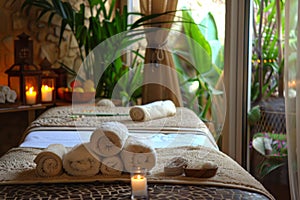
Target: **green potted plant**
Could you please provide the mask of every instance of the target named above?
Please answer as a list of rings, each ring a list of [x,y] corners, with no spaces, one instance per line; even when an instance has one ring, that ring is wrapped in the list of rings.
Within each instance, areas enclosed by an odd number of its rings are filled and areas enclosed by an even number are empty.
[[[173,55],[177,71],[180,75],[181,88],[183,89],[183,96],[186,100],[187,105],[186,106],[195,111],[202,120],[207,123],[216,140],[218,140],[220,135],[220,130],[222,129],[225,116],[225,112],[218,112],[219,116],[214,110],[214,98],[219,98],[221,106],[225,106],[225,94],[223,88],[218,88],[217,84],[222,76],[223,68],[223,63],[222,61],[224,57],[223,51],[223,47],[218,37],[218,30],[213,16],[210,12],[205,16],[199,24],[195,22],[189,10],[182,10],[182,19],[190,23],[183,23],[183,32],[186,36],[187,44],[187,49],[178,48]],[[197,85],[197,89],[193,91],[190,91],[190,87],[195,84]]]
[[[38,8],[40,11],[37,20],[39,20],[43,17],[48,17],[48,23],[50,25],[55,16],[59,16],[61,20],[60,42],[63,37],[64,31],[68,29],[71,29],[78,43],[82,62],[93,49],[102,42],[113,36],[126,31],[136,29],[145,25],[149,25],[148,20],[162,15],[169,14],[170,12],[148,15],[147,16],[138,12],[129,13],[126,5],[122,10],[122,13],[119,9],[115,9],[116,5],[116,0],[88,0],[86,5],[85,3],[80,4],[79,10],[76,10],[68,1],[54,0],[47,1],[43,0],[25,0],[22,6],[23,11],[25,8],[29,13],[33,7]],[[129,71],[128,65],[125,67],[122,56],[118,56],[106,70],[94,68],[85,68],[86,79],[93,79],[97,86],[96,91],[96,97],[107,98],[111,98],[112,92],[119,79]],[[134,38],[126,37],[126,41],[122,41],[122,45],[130,45],[137,40]],[[140,18],[131,24],[128,23],[129,19],[131,15],[138,15]],[[99,71],[103,73],[99,81]],[[69,69],[70,72],[76,75],[76,72]],[[88,16],[86,12],[87,9],[90,13]],[[159,22],[163,24],[168,22]],[[105,5],[109,2],[109,6]],[[101,67],[101,64],[96,67]]]
[[[260,132],[261,133],[257,133],[253,136],[252,145],[253,150],[257,152],[259,156],[263,158],[257,166],[257,170],[259,178],[263,178],[267,175],[271,173],[273,171],[285,165],[287,161],[287,147],[286,134],[273,133],[265,132],[264,133]]]

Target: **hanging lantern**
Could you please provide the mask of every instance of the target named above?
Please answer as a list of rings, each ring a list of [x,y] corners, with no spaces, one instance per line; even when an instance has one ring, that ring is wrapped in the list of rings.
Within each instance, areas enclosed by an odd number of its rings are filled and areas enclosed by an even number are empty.
[[[48,60],[46,57],[41,63],[40,65],[42,70],[41,85],[41,102],[44,103],[54,103],[56,99],[56,82],[57,74],[52,70],[51,65],[52,65]]]
[[[17,95],[17,101],[23,104],[31,105],[40,103],[40,91],[41,75],[41,71],[38,67],[33,64],[33,44],[32,40],[29,40],[29,36],[24,33],[18,36],[19,40],[14,40],[14,60],[15,64],[14,64],[7,70],[5,72],[8,76],[8,86],[12,89],[16,91]]]

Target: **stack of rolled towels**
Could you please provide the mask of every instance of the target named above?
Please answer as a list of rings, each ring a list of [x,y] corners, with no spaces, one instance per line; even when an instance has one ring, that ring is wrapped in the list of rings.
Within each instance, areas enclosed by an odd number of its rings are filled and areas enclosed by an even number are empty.
[[[36,171],[39,176],[47,177],[60,175],[65,171],[67,174],[75,176],[92,176],[97,174],[110,175],[120,175],[124,172],[128,172],[137,167],[145,168],[149,171],[156,165],[156,152],[153,148],[137,138],[129,135],[129,131],[125,125],[119,122],[104,122],[97,128],[93,132],[88,143],[81,144],[73,147],[72,149],[68,150],[61,144],[53,144],[38,154],[35,160],[36,166]],[[129,112],[130,116],[133,121],[147,121],[172,116],[176,114],[176,108],[174,103],[170,100],[165,100],[163,101],[156,101],[148,104],[133,106]]]
[[[0,85],[0,103],[7,103],[5,102],[13,103],[15,102],[17,98],[17,94],[16,91],[12,90],[10,87],[6,86]]]
[[[78,145],[67,151],[62,145],[50,146],[37,155],[35,161],[37,164],[36,171],[39,176],[54,176],[61,175],[64,171],[68,174],[74,176],[93,176],[98,174],[114,176],[120,175],[124,172],[128,172],[137,167],[145,168],[149,171],[156,165],[156,150],[137,138],[129,135],[127,127],[123,124],[119,122],[103,122],[101,126],[94,130],[90,138],[89,142]]]

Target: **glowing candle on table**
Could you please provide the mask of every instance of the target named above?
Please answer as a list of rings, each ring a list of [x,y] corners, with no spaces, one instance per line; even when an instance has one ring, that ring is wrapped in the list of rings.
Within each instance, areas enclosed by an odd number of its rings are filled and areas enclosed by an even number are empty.
[[[135,175],[131,177],[132,194],[134,196],[147,196],[148,192],[147,194],[147,178],[145,176],[141,175],[137,174],[139,175]]]
[[[52,92],[53,88],[52,88],[47,85],[42,85],[41,92],[42,102],[48,102],[52,101]]]
[[[36,99],[37,93],[38,92],[34,91],[34,87],[30,87],[28,91],[26,91],[26,103],[29,104],[34,104],[36,103]]]

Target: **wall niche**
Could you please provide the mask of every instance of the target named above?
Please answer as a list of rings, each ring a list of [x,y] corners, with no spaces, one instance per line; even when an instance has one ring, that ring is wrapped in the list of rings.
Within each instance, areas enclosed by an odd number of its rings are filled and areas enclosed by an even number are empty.
[[[63,40],[60,46],[58,46],[60,27],[60,19],[57,17],[53,19],[53,22],[49,27],[45,18],[38,22],[36,20],[38,14],[38,10],[35,12],[30,12],[29,16],[21,12],[21,6],[24,0],[0,0],[0,18],[1,22],[0,31],[0,85],[7,85],[7,76],[4,72],[14,64],[14,40],[16,40],[18,35],[24,32],[33,40],[34,64],[39,65],[46,57],[51,63],[53,68],[58,68],[61,66],[60,62],[65,64],[67,66],[76,71],[80,68],[81,62],[78,46],[75,38],[71,31],[66,31],[64,34]],[[81,1],[75,1],[74,6],[75,6]]]

